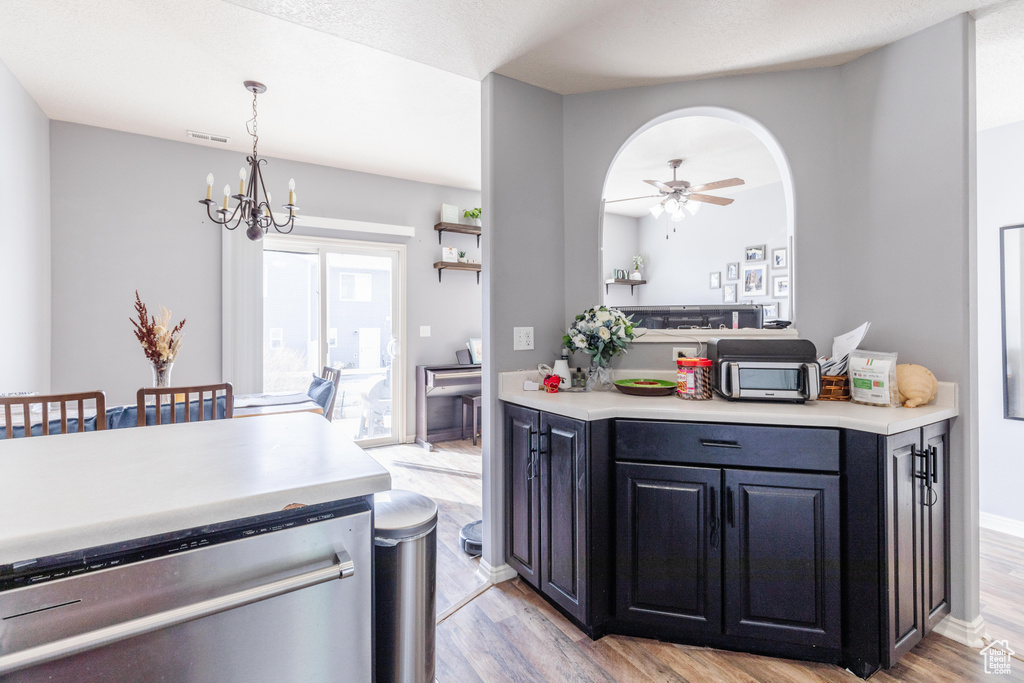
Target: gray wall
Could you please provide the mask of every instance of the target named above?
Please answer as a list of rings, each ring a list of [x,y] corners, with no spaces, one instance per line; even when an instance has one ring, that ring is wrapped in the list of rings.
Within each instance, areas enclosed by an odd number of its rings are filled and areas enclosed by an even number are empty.
[[[1002,344],[999,227],[1024,224],[1024,194],[1021,190],[1021,161],[1024,157],[1024,121],[982,131],[978,135],[978,274],[979,390],[980,508],[982,512],[1007,518],[1024,523],[1024,499],[1020,495],[1019,482],[1024,481],[1024,461],[1019,457],[1020,445],[1024,440],[1024,421],[1003,419]]]
[[[940,379],[960,383],[960,417],[954,422],[951,446],[952,615],[970,620],[978,614],[978,545],[976,379],[977,346],[972,341],[972,254],[975,226],[973,199],[974,177],[973,18],[963,14],[842,66],[842,113],[840,131],[843,154],[840,182],[845,190],[842,203],[841,280],[845,285],[833,304],[841,316],[838,332],[869,320],[873,323],[863,348],[899,352],[901,361],[928,366]],[[819,309],[801,309],[801,321],[812,315]],[[799,294],[803,303],[806,282],[800,281]],[[796,265],[799,270],[813,253]]]
[[[0,62],[0,203],[6,215],[0,227],[0,290],[3,294],[2,339],[0,343],[0,392],[31,391],[45,393],[50,390],[50,241],[50,189],[49,120],[4,64]]]
[[[145,303],[170,307],[176,317],[187,317],[184,344],[172,374],[175,385],[218,381],[221,376],[221,230],[207,219],[198,201],[204,194],[206,173],[214,172],[216,196],[225,183],[237,183],[237,170],[245,161],[234,152],[67,123],[52,122],[53,250],[53,389],[66,390],[101,387],[108,391],[108,402],[133,402],[136,390],[151,381],[147,362],[131,332],[129,319],[136,287]],[[434,227],[442,201],[462,207],[479,206],[480,193],[290,161],[270,159],[264,176],[271,193],[284,195],[287,180],[294,176],[303,214],[415,226],[418,234],[410,239],[326,230],[296,229],[298,233],[408,244],[406,386],[414,387],[414,365],[455,362],[454,351],[481,333],[481,291],[472,273],[448,273],[439,285],[433,263],[441,258]],[[474,256],[477,252],[473,237],[451,238]],[[407,427],[412,430],[415,400],[411,390],[407,402]],[[431,338],[419,338],[419,325],[431,325]]]
[[[953,444],[953,615],[970,621],[978,614],[976,521],[976,448],[972,438],[972,376],[969,363],[975,352],[969,332],[973,285],[971,272],[973,229],[973,20],[965,14],[881,49],[843,67],[749,75],[562,97],[564,221],[564,304],[561,326],[547,322],[558,313],[558,297],[532,299],[531,319],[537,321],[539,346],[556,347],[564,321],[598,300],[603,275],[599,267],[598,215],[605,174],[617,151],[633,132],[656,117],[690,106],[715,105],[745,113],[771,131],[786,154],[794,179],[795,248],[792,284],[799,300],[800,333],[826,349],[834,336],[867,319],[874,323],[867,345],[894,348],[933,367],[941,378],[960,382],[961,418],[956,422]],[[524,272],[495,272],[484,305],[509,307],[524,286],[535,287]],[[520,144],[555,142],[547,124],[533,123],[538,132],[521,141],[521,123],[512,116],[504,126],[485,127],[485,149],[512,134]],[[558,183],[547,183],[532,196],[515,195],[519,203],[495,204],[490,215],[498,225],[524,211],[519,205],[555,202]],[[523,154],[491,154],[492,175],[548,171]],[[618,365],[650,368],[667,366],[669,353],[655,344],[640,344]],[[513,114],[523,107],[539,113],[537,89],[502,88],[514,101],[501,103]],[[535,235],[513,234],[503,245],[505,253],[536,252]],[[494,429],[488,438],[494,463],[500,443]],[[544,97],[552,117],[558,113],[557,96]],[[501,506],[494,502],[489,511],[500,515]],[[500,526],[490,524],[491,534],[501,534]],[[485,197],[497,188],[485,184]]]
[[[485,539],[482,558],[493,566],[504,564],[502,493],[503,486],[501,412],[496,397],[497,373],[536,366],[539,362],[551,363],[557,357],[565,327],[562,270],[566,244],[562,227],[562,96],[493,73],[484,78],[482,91],[483,173],[484,216],[491,216],[489,236],[485,241],[484,262],[491,265],[484,270],[484,353],[486,368],[483,385],[484,427],[483,455]],[[512,351],[514,326],[533,326],[536,339],[533,351]],[[596,250],[588,253],[596,259]]]

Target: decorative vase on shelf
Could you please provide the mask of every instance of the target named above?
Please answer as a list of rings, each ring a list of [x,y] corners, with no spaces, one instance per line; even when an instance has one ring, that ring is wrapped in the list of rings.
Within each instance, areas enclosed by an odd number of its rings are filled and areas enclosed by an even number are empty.
[[[586,391],[610,391],[613,387],[610,372],[608,365],[608,359],[598,358],[591,359],[591,364],[587,372]]]
[[[641,273],[639,270],[635,270],[630,274],[629,279],[632,280],[642,280],[643,278]]]
[[[158,388],[167,387],[171,386],[171,374],[174,362],[164,362],[162,363],[152,363],[151,367],[153,378],[153,387]]]

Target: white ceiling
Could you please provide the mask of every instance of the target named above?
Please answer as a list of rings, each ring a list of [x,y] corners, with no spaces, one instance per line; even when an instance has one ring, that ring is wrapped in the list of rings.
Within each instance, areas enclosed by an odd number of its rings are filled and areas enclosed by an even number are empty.
[[[184,141],[186,128],[232,137],[231,148],[242,152],[251,145],[243,124],[250,116],[250,98],[240,85],[244,79],[262,80],[270,89],[260,99],[261,152],[268,155],[472,189],[480,188],[480,79],[492,70],[563,94],[743,72],[838,64],[964,11],[993,6],[996,0],[525,0],[127,0],[0,0],[0,58],[51,118]],[[1012,0],[978,21],[980,123],[998,109],[998,121],[1024,119],[1020,79],[1024,33],[1019,16],[1023,0]],[[1016,71],[1001,66],[1008,58]]]
[[[743,190],[781,181],[779,171],[770,153],[755,135],[736,123],[713,117],[692,116],[665,121],[641,133],[620,153],[609,172],[604,193],[605,200],[620,199],[657,194],[657,190],[643,181],[649,179],[666,181],[672,179],[672,172],[667,163],[669,159],[682,158],[683,162],[677,172],[677,178],[695,185],[736,177],[744,179],[745,185],[708,192],[717,196],[731,196],[742,202]],[[606,212],[641,218],[657,200],[649,198],[606,204]],[[725,207],[709,205],[703,210],[714,211],[729,210]]]

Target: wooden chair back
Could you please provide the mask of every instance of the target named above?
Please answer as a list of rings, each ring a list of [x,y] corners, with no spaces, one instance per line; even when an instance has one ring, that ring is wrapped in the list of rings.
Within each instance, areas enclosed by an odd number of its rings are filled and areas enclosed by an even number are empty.
[[[208,395],[212,405],[210,419],[217,419],[217,403],[218,393],[224,396],[224,418],[229,419],[233,417],[233,391],[231,383],[226,382],[220,384],[180,387],[141,388],[137,393],[137,426],[147,426],[146,415],[146,399],[151,396],[155,398],[155,425],[162,425],[162,406],[166,397],[169,408],[169,423],[173,425],[176,421],[177,404],[184,404],[184,422],[191,422],[191,401],[198,400],[198,421],[204,421],[205,399]],[[183,402],[177,399],[184,395]]]
[[[322,378],[330,380],[334,385],[334,392],[325,412],[325,417],[330,421],[332,420],[334,408],[338,394],[341,375],[340,370],[327,366],[323,366],[321,376]]]
[[[94,401],[96,413],[96,430],[106,430],[106,420],[105,394],[101,391],[86,392],[45,395],[0,397],[0,405],[3,409],[5,423],[5,435],[7,439],[13,438],[15,412],[12,408],[20,405],[25,427],[24,436],[32,436],[32,428],[31,406],[41,404],[41,435],[49,435],[50,404],[59,404],[61,433],[68,433],[68,405],[77,404],[77,432],[85,432],[85,423],[84,414],[86,401]]]

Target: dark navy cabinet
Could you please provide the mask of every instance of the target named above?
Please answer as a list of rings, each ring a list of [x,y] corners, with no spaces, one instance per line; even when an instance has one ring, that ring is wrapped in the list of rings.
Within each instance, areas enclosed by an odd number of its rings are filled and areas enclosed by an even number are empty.
[[[840,664],[862,677],[893,665],[949,613],[949,421],[886,436],[846,429],[625,419],[588,422],[505,404],[506,559],[524,579],[593,638],[609,632]]]

